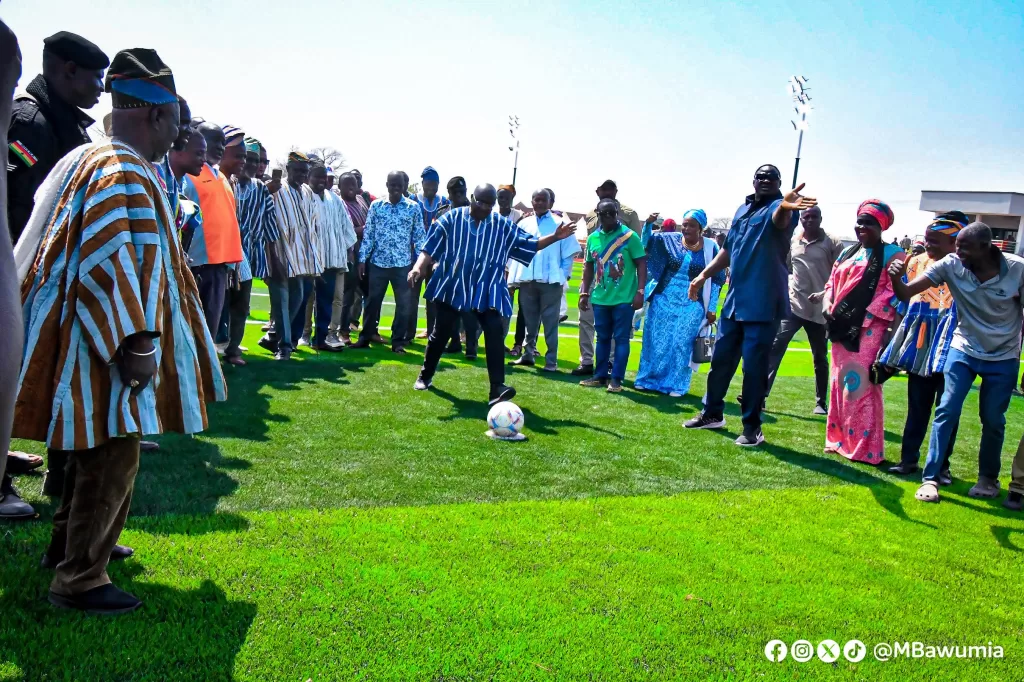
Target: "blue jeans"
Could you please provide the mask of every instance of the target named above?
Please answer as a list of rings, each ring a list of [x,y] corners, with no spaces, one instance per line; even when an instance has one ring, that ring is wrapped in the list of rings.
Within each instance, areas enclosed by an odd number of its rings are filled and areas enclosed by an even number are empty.
[[[731,317],[721,319],[707,381],[704,414],[722,418],[727,391],[742,358],[743,362],[742,421],[745,429],[760,429],[762,407],[767,394],[771,351],[779,326],[779,321],[763,322],[751,322],[737,321]]]
[[[302,312],[309,294],[312,290],[312,284],[309,278],[303,277],[284,279],[270,279],[264,280],[268,287],[274,322],[273,338],[277,340],[279,348],[294,349],[296,340],[301,336],[304,323]],[[295,329],[294,320],[298,320],[298,330]]]
[[[1005,414],[1015,387],[1019,370],[1019,358],[996,361],[988,361],[976,359],[956,349],[950,349],[945,366],[945,389],[935,413],[923,477],[924,481],[937,481],[948,446],[961,415],[963,404],[977,376],[982,378],[979,394],[979,412],[982,425],[982,433],[979,452],[979,477],[998,478],[1001,464],[1001,451],[1004,439],[1005,425]]]
[[[608,379],[608,365],[611,354],[612,341],[615,340],[615,351],[611,375],[614,380],[621,382],[624,378],[630,351],[630,336],[634,311],[631,304],[627,303],[613,306],[593,305],[594,320],[596,335],[595,366],[594,379]]]
[[[324,342],[328,333],[333,311],[334,298],[336,282],[339,269],[327,269],[322,276],[314,279],[315,303],[315,328],[312,337],[312,344],[316,346]]]

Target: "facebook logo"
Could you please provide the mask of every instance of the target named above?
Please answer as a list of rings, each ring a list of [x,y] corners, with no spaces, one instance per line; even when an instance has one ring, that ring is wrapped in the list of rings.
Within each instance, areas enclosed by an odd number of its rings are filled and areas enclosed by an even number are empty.
[[[764,651],[766,658],[772,662],[780,662],[785,659],[788,651],[786,643],[781,640],[771,640],[766,645]]]

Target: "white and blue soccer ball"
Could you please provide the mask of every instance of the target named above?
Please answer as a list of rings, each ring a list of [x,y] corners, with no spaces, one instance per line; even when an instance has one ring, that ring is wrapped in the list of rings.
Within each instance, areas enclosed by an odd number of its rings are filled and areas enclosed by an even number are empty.
[[[514,437],[521,433],[525,423],[525,418],[523,412],[516,404],[507,401],[496,404],[490,409],[487,419],[488,425],[495,435],[504,438]]]

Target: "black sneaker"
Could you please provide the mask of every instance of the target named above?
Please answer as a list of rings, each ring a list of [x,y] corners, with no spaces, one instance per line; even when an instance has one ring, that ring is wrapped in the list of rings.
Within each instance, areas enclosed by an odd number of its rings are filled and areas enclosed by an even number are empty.
[[[36,514],[32,506],[28,503],[24,502],[14,487],[10,476],[4,475],[0,484],[0,519],[9,520],[31,519],[35,518]]]
[[[940,472],[938,478],[938,482],[940,486],[952,486],[953,480],[949,469],[945,469]]]
[[[76,595],[68,596],[57,594],[51,590],[49,594],[50,603],[60,608],[80,610],[91,614],[110,615],[122,614],[134,611],[142,605],[141,600],[109,583]]]
[[[425,380],[421,377],[419,377],[414,384],[414,390],[421,391],[427,390],[432,387],[432,380]]]
[[[897,475],[911,475],[917,473],[920,469],[917,464],[905,462],[899,462],[901,463],[888,468],[888,472]]]
[[[745,429],[742,435],[736,439],[735,444],[744,447],[754,447],[764,443],[765,440],[762,432],[759,428],[755,430],[751,430]]]
[[[571,371],[572,376],[592,376],[594,373],[594,366],[591,362],[591,364],[581,364]]]
[[[269,336],[265,335],[258,340],[258,345],[268,351],[276,354],[278,350],[278,343],[276,340],[272,340]]]
[[[1013,511],[1020,511],[1024,510],[1024,495],[1018,492],[1010,491],[1002,506],[1007,509]]]
[[[691,429],[717,429],[724,428],[726,424],[725,419],[720,416],[712,416],[703,412],[684,423],[684,428]]]
[[[492,386],[490,394],[489,407],[499,403],[511,400],[516,394],[515,388],[503,385]]]

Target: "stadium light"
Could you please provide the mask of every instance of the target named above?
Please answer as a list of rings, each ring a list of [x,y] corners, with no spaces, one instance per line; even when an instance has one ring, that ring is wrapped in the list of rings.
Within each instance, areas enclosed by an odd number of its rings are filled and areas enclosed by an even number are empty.
[[[807,86],[808,78],[801,76],[792,76],[787,83],[787,90],[795,104],[794,110],[799,117],[799,120],[791,120],[794,130],[799,132],[792,187],[796,187],[798,183],[798,176],[802,147],[803,134],[809,127],[807,116],[814,108],[810,105],[811,97]]]
[[[510,135],[514,139],[514,144],[508,147],[509,151],[515,153],[514,160],[514,164],[512,184],[514,185],[516,180],[518,162],[519,144],[520,144],[518,136],[519,122],[518,116],[510,114],[508,122]]]

